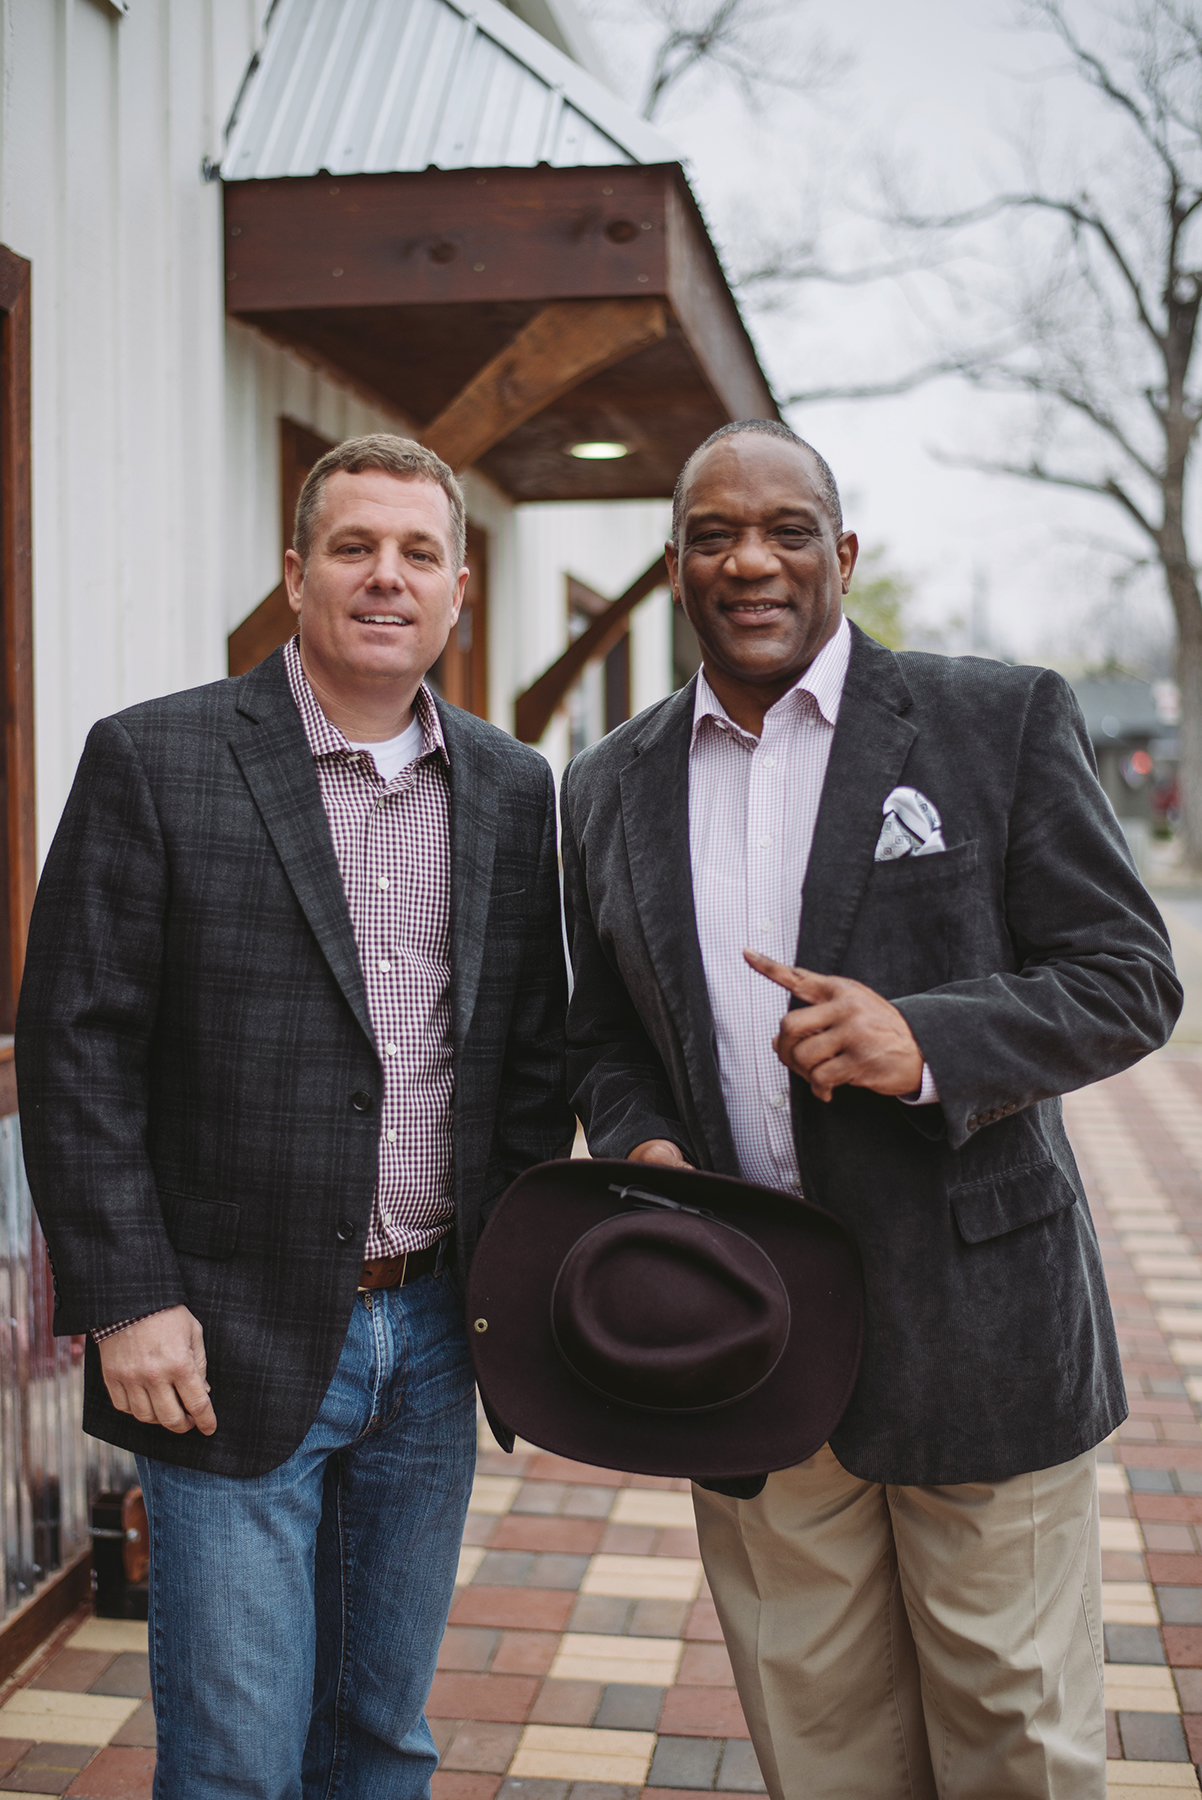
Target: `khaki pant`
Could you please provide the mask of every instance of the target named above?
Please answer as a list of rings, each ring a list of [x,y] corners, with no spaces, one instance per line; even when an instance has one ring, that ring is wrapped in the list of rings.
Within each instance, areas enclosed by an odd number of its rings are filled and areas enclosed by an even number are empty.
[[[1105,1800],[1106,1780],[1100,1591],[1101,1575],[1095,1454],[1002,1482],[935,1487],[888,1487],[855,1479],[826,1447],[803,1465],[771,1475],[758,1498],[741,1501],[693,1488],[701,1550],[757,1756],[773,1800]]]

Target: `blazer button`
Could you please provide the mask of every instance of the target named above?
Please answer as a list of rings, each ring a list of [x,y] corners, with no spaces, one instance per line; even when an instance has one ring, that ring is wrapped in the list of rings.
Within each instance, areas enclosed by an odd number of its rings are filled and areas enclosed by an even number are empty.
[[[356,1112],[363,1114],[371,1111],[373,1106],[373,1100],[371,1095],[363,1091],[357,1091],[351,1095],[351,1105]]]
[[[336,1233],[339,1242],[348,1243],[353,1240],[355,1233],[355,1225],[350,1221],[344,1219],[337,1224]]]

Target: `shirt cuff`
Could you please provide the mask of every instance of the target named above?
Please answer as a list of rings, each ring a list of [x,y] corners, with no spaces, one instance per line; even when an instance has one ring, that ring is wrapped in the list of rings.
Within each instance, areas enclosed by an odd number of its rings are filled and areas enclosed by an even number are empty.
[[[902,1103],[911,1106],[920,1106],[938,1102],[939,1094],[934,1078],[928,1065],[924,1061],[920,1086],[918,1090],[908,1095],[898,1096]]]
[[[147,1314],[91,1329],[91,1335],[94,1341],[98,1344],[105,1339],[154,1314]]]

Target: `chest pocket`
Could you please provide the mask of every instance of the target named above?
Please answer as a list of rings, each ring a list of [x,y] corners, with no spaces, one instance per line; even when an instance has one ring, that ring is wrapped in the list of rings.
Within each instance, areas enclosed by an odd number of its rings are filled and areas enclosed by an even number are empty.
[[[924,990],[955,978],[972,924],[975,894],[980,878],[976,839],[924,856],[907,856],[891,862],[875,862],[861,905],[841,973],[866,982],[888,998]]]

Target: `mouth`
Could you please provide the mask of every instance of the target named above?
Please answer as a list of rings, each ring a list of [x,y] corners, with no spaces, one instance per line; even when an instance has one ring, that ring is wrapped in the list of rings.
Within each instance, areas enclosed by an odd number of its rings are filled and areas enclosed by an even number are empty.
[[[355,614],[351,615],[357,623],[373,626],[407,627],[413,622],[407,618],[395,615],[375,614]]]
[[[748,599],[748,600],[728,602],[721,608],[726,615],[736,621],[745,621],[752,624],[772,620],[788,610],[788,604],[785,600],[767,599]]]

